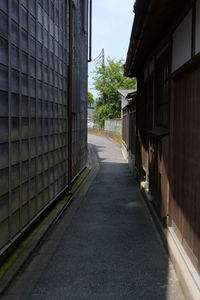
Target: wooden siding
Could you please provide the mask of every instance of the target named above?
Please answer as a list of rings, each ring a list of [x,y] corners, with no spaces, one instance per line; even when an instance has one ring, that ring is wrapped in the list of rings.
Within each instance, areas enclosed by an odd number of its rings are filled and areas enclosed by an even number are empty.
[[[160,170],[161,174],[161,200],[162,204],[161,209],[161,217],[165,217],[168,215],[169,205],[169,136],[166,136],[162,138],[162,147],[161,162],[161,166]]]
[[[149,136],[149,149],[148,153],[149,157],[148,162],[149,160],[149,190],[153,196],[154,196],[156,201],[155,202],[160,210],[161,208],[161,175],[160,171],[161,155],[161,143],[160,139],[157,139],[151,136],[150,138]]]
[[[125,69],[128,76],[137,76],[137,111],[136,115],[137,123],[136,130],[137,134],[136,147],[136,164],[141,180],[146,180],[150,185],[146,184],[155,200],[156,205],[160,210],[160,217],[170,216],[168,226],[172,227],[200,276],[200,220],[199,216],[200,206],[199,196],[200,188],[199,180],[200,170],[199,154],[200,150],[200,77],[200,50],[199,41],[200,23],[199,19],[200,13],[200,0],[196,1],[166,1],[165,6],[156,4],[152,8],[152,14],[148,13],[140,33],[133,30]],[[145,11],[144,10],[135,14],[135,25]],[[150,65],[151,61],[155,62],[155,68],[151,70]],[[156,129],[165,130],[162,134],[157,134]]]
[[[154,82],[153,77],[152,75],[145,83],[144,89],[145,105],[145,129],[152,129],[153,125],[153,86]]]
[[[126,147],[128,148],[129,144],[128,132],[129,126],[129,117],[128,112],[125,108],[123,111],[122,126],[122,140]]]
[[[135,103],[132,103],[132,104],[128,106],[123,109],[123,113],[122,124],[123,124],[122,129],[122,140],[124,144],[126,147],[127,151],[129,151],[134,155],[135,155],[135,151],[136,141],[135,143],[136,137],[136,118],[135,107]]]
[[[149,174],[149,189],[150,193],[154,196],[154,202],[158,209],[160,213],[161,217],[166,217],[168,213],[169,195],[169,180],[168,167],[169,159],[168,161],[169,150],[168,152],[169,144],[169,136],[163,136],[162,134],[158,135],[154,133],[147,133],[148,143],[148,160],[149,168],[148,166]]]
[[[199,199],[200,191],[199,177],[200,175],[200,162],[199,158],[200,148],[200,87],[200,69],[194,71],[181,76],[181,77],[174,80],[174,95],[170,110],[174,113],[171,116],[171,121],[170,172],[170,213],[171,223],[197,270],[200,271],[200,217],[199,219],[200,203]]]
[[[160,213],[161,217],[166,217],[168,212],[169,195],[168,164],[168,149],[169,145],[168,136],[169,112],[169,101],[170,97],[169,93],[170,83],[169,85],[170,59],[170,47],[168,43],[156,58],[155,71],[151,74],[147,80],[139,77],[138,84],[137,115],[137,166],[140,174],[144,174],[145,170],[145,178],[148,183],[149,181],[149,190],[155,200],[155,203]]]
[[[155,126],[157,127],[168,128],[169,118],[169,85],[170,63],[170,49],[169,45],[156,62],[155,87],[156,85],[155,97],[156,95],[155,116]]]
[[[135,111],[131,111],[130,114],[130,119],[129,136],[129,146],[131,153],[135,155],[135,148],[136,132],[136,115]]]

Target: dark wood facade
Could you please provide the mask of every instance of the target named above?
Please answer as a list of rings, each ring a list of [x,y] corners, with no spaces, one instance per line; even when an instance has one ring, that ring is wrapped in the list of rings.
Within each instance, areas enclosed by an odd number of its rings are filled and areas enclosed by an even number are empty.
[[[136,152],[135,154],[136,146],[136,91],[133,92],[128,94],[126,98],[127,102],[125,106],[123,107],[122,112],[122,152],[124,156],[128,163],[131,173],[134,174],[135,168],[135,160]]]
[[[200,163],[199,159],[200,147],[200,87],[199,83],[200,77],[200,70],[198,67],[197,69],[174,79],[174,96],[171,105],[174,113],[171,120],[172,126],[171,125],[170,150],[171,155],[170,170],[170,217],[172,226],[174,227],[178,235],[182,237],[182,242],[196,267],[200,273],[200,244],[199,240],[200,234],[200,220],[199,216],[200,212],[200,204],[199,199],[200,191],[200,187],[198,179],[200,174]]]
[[[145,1],[137,0],[135,7],[135,19],[125,69],[126,76],[137,76],[136,127],[136,164],[141,177],[145,177],[149,191],[153,197],[156,206],[161,218],[169,219],[168,225],[175,233],[197,272],[200,276],[200,209],[198,176],[200,172],[199,154],[200,150],[200,44],[198,38],[200,31],[200,1],[176,1],[166,0],[162,5],[157,1],[148,1],[148,5],[144,5]],[[166,12],[162,7],[165,6]]]
[[[130,149],[131,154],[135,155],[135,139],[136,133],[135,135],[136,123],[136,117],[135,102],[131,102],[130,104],[123,108],[122,115],[122,141],[128,152]]]

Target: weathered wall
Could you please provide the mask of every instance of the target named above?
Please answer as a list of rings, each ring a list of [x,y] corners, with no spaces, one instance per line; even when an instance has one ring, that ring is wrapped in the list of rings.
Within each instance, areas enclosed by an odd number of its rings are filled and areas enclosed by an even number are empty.
[[[144,71],[138,79],[137,106],[137,156],[136,161],[141,177],[145,174],[148,188],[154,199],[155,204],[161,217],[169,216],[169,224],[171,228],[176,234],[179,240],[188,256],[188,261],[192,262],[199,279],[200,269],[200,244],[199,240],[200,234],[199,207],[198,194],[199,196],[198,176],[200,171],[200,167],[198,161],[198,154],[200,150],[199,137],[199,97],[200,93],[199,88],[199,80],[200,76],[199,67],[198,39],[194,39],[196,32],[199,32],[199,20],[195,19],[195,11],[189,10],[177,26],[174,32],[171,33],[172,43],[160,41],[155,56],[155,71],[150,75],[149,68],[149,60],[143,67]],[[197,1],[196,17],[199,17],[199,1]]]
[[[12,0],[7,1],[0,1],[0,233],[0,249],[27,225],[51,202],[55,199],[60,192],[68,186],[68,129],[67,110],[68,100],[67,96],[69,37],[69,12],[67,0],[53,1],[49,0],[45,1]],[[87,62],[87,33],[83,32],[82,20],[81,1],[76,1],[77,6],[74,10],[74,25],[76,25],[76,35],[74,34],[74,44],[79,46],[75,48],[74,61],[76,58],[76,82],[80,92],[76,94],[76,104],[79,108],[73,114],[73,177],[86,165],[86,136]]]
[[[113,119],[111,120],[105,120],[104,126],[104,130],[116,132],[120,134],[121,136],[121,129],[122,131],[121,127],[122,127],[121,123],[121,119]]]
[[[171,104],[173,112],[171,120],[170,161],[170,166],[171,170],[170,175],[170,214],[172,226],[180,238],[181,234],[181,241],[197,270],[200,272],[200,244],[199,240],[200,230],[200,222],[199,213],[200,209],[199,200],[200,187],[198,179],[200,174],[200,164],[199,160],[200,144],[200,134],[199,130],[200,126],[200,120],[199,116],[200,112],[200,104],[199,100],[200,96],[200,88],[199,86],[200,72],[199,68],[194,71],[184,74],[174,80],[174,97]]]
[[[135,165],[135,161],[136,141],[136,119],[135,102],[131,104],[133,105],[129,105],[124,108],[122,114],[122,152],[125,159],[127,160],[131,173],[134,173]]]
[[[85,167],[87,158],[87,89],[88,71],[87,67],[88,63],[88,37],[86,29],[84,25],[84,16],[83,18],[84,7],[83,3],[88,1],[78,0],[80,1],[76,1],[77,5],[76,9],[74,9],[73,40],[74,38],[73,47],[73,73],[75,74],[73,84],[73,89],[72,110],[73,114],[72,118],[73,122],[72,127],[72,151],[73,155],[72,166],[72,174],[74,178],[80,170]]]

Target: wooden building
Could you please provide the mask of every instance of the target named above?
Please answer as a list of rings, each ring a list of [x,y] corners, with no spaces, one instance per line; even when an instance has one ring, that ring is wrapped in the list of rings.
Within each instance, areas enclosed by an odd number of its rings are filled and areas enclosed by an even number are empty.
[[[136,122],[136,90],[123,90],[119,89],[118,92],[121,96],[121,109],[122,131],[122,152],[124,157],[128,163],[131,173],[134,173],[135,167],[135,152]]]
[[[166,219],[169,230],[176,237],[180,247],[187,256],[187,264],[198,287],[200,287],[200,186],[199,182],[200,170],[200,61],[200,0],[194,1],[186,0],[166,0],[162,1],[154,0],[137,0],[134,7],[135,16],[125,68],[125,74],[130,77],[137,77],[136,122],[137,133],[136,150],[136,163],[140,175],[145,174],[148,190],[154,198],[154,203],[161,217]]]

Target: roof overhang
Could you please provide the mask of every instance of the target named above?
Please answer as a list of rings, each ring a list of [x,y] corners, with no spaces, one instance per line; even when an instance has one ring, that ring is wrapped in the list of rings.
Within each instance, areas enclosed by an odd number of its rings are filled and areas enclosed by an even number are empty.
[[[126,99],[128,100],[132,100],[135,99],[136,95],[137,95],[137,91],[136,90],[132,92],[131,91],[128,95],[127,93]]]
[[[119,89],[117,91],[122,97],[127,98],[127,96],[133,93],[136,93],[136,90],[130,89],[127,90]]]
[[[152,51],[161,40],[169,38],[172,31],[175,27],[178,21],[183,15],[191,6],[194,0],[137,0],[134,7],[135,16],[133,25],[127,57],[125,65],[125,75],[130,77],[137,76],[140,72],[141,68]]]

